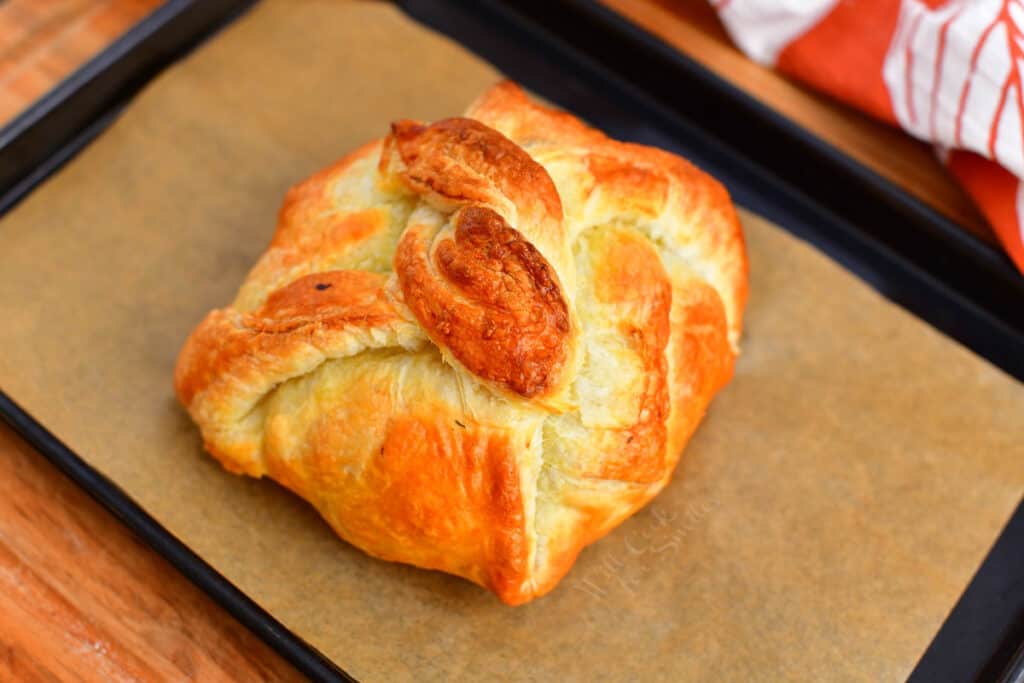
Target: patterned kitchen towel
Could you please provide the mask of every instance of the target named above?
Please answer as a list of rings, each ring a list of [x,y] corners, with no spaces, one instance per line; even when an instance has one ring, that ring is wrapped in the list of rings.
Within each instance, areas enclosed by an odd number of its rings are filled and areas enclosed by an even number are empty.
[[[710,0],[733,39],[751,58],[781,71],[936,145],[940,157],[981,209],[1017,266],[1024,272],[1024,158],[1024,87],[1024,0]]]

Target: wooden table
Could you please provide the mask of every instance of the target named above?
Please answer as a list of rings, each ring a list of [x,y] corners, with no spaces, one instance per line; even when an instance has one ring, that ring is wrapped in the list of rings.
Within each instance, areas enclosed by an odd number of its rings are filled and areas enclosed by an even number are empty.
[[[160,4],[163,0],[0,0],[0,125],[4,124],[107,45]]]
[[[252,680],[291,680],[300,678],[293,669],[67,479],[8,428],[0,423],[0,679],[25,681],[78,680],[176,680],[182,678]],[[926,145],[816,95],[745,59],[734,49],[704,0],[604,0],[607,4],[937,208],[983,239],[993,241],[992,234],[962,191],[945,174]],[[0,0],[0,126],[159,4],[160,0]]]
[[[291,666],[174,569],[167,561],[136,539],[131,532],[0,421],[0,680],[7,681],[286,681],[303,679]],[[0,126],[159,5],[162,0],[0,0]]]

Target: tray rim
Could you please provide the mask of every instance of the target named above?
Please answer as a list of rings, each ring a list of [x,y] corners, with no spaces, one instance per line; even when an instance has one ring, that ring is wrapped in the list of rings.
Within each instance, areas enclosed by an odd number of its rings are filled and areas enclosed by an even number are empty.
[[[260,606],[162,525],[115,483],[85,461],[0,389],[0,418],[72,481],[97,501],[150,547],[162,556],[184,576],[306,676],[318,680],[352,682],[356,680]]]
[[[120,110],[141,88],[164,68],[187,53],[254,5],[257,0],[167,0],[0,128],[0,217],[106,128]]]
[[[0,170],[0,218],[112,124],[126,103],[156,74],[244,13],[256,0],[168,0],[0,129],[0,156],[15,154],[14,165]],[[116,484],[86,462],[20,406],[0,386],[0,419],[67,477],[220,606],[310,680],[354,682],[354,678],[271,615],[170,532]],[[18,147],[18,142],[44,140],[63,125],[66,133],[54,141],[50,151],[26,155]],[[60,111],[79,106],[70,118],[61,118]],[[127,64],[129,68],[111,72],[114,64]],[[178,23],[170,34],[165,33],[171,22]]]

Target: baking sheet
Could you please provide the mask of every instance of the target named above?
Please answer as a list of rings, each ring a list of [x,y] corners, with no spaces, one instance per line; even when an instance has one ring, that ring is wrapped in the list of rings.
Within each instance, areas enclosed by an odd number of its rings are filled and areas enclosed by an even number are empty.
[[[674,481],[654,503],[584,554],[557,591],[524,607],[510,608],[461,579],[373,560],[335,538],[310,507],[272,483],[229,476],[202,452],[198,435],[172,396],[171,375],[179,344],[208,309],[227,303],[272,234],[278,204],[287,187],[364,141],[384,134],[391,119],[433,119],[456,114],[499,75],[457,46],[411,22],[391,6],[330,0],[268,0],[148,88],[110,130],[0,223],[0,386],[93,466],[108,475],[171,531],[295,632],[361,680],[423,680],[902,679],[911,671],[1024,491],[1024,387],[885,300],[816,251],[754,216],[744,215],[753,272],[747,330],[736,379],[718,398],[684,456]]]

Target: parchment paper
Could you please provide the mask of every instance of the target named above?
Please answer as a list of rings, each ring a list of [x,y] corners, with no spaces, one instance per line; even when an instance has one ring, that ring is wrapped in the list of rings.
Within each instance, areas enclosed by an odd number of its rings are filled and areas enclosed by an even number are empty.
[[[434,680],[896,680],[907,676],[961,593],[1024,491],[1024,387],[885,300],[821,254],[756,217],[744,215],[753,272],[748,324],[736,378],[718,398],[685,454],[674,481],[654,503],[584,555],[556,592],[522,608],[508,608],[474,585],[444,575],[376,561],[338,540],[306,504],[272,483],[230,476],[203,453],[197,433],[171,395],[172,366],[183,339],[209,308],[226,304],[272,234],[278,203],[289,186],[404,117],[432,119],[455,114],[498,76],[490,67],[385,5],[270,0],[149,86],[109,131],[0,223],[0,385],[79,454],[108,475],[181,539],[294,631],[356,676],[369,681]]]

